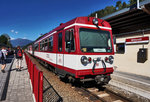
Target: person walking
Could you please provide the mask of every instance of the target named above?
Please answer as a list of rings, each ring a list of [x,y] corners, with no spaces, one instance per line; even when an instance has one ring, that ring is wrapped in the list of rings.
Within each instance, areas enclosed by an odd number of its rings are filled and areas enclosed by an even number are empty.
[[[6,66],[6,59],[7,51],[5,47],[2,47],[2,51],[1,49],[0,54],[1,64],[2,64],[1,66],[1,70],[4,74],[5,72],[5,70],[4,70]]]
[[[23,54],[22,50],[19,45],[15,51],[16,61],[16,71],[21,71],[21,66],[22,64]]]

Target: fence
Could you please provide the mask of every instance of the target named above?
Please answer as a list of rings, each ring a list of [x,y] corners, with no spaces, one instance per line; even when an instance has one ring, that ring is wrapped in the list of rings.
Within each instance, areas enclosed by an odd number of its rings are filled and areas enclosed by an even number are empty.
[[[32,85],[33,92],[35,97],[36,102],[43,102],[43,72],[39,70],[29,57],[28,57],[26,53],[25,54],[25,59],[27,64],[28,70],[30,77]]]
[[[63,102],[63,100],[55,90],[45,77],[43,77],[43,102]]]
[[[25,52],[25,59],[27,64],[28,70],[30,77],[32,85],[34,96],[35,94],[35,98],[36,102],[63,102],[63,100],[61,96],[59,95],[48,81],[43,75],[43,74],[36,66],[28,56]]]

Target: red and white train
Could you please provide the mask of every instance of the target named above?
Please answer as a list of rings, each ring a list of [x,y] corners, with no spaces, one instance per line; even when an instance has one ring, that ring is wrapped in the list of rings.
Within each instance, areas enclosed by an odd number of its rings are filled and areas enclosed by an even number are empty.
[[[56,73],[61,77],[66,77],[71,80],[75,80],[79,79],[81,81],[89,81],[94,80],[99,84],[107,84],[110,80],[110,74],[112,74],[114,70],[113,69],[113,63],[114,57],[113,59],[114,52],[113,43],[112,30],[110,24],[104,20],[93,17],[78,17],[66,23],[61,23],[58,27],[46,34],[42,37],[34,42],[33,45],[28,46],[28,52],[46,63],[46,64],[51,65],[55,73]]]

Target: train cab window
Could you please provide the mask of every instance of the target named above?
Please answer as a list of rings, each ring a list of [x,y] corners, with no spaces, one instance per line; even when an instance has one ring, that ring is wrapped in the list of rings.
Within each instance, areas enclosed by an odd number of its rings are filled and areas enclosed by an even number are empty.
[[[116,43],[116,53],[120,54],[124,54],[125,52],[125,43]]]
[[[75,50],[75,45],[74,34],[74,30],[72,28],[71,30],[67,30],[65,33],[65,36],[68,34],[66,33],[70,33],[72,35],[72,39],[69,41],[65,41],[65,48],[66,52],[74,52]],[[65,38],[66,38],[66,37],[65,37]]]
[[[58,36],[58,51],[61,52],[62,52],[62,33],[59,33]]]
[[[110,33],[109,31],[100,30],[94,29],[80,28],[79,32],[80,36],[79,34],[80,40],[80,47],[81,51],[85,53],[85,52],[88,53],[90,52],[95,53],[108,53],[112,52],[112,45]]]
[[[53,37],[52,35],[49,39],[49,51],[52,51],[53,49]]]

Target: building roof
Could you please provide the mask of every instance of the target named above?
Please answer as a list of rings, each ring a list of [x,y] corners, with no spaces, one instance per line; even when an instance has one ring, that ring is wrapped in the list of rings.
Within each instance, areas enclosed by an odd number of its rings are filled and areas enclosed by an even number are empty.
[[[111,14],[102,18],[103,19],[109,22],[112,28],[113,32],[113,34],[118,34],[123,33],[130,32],[138,30],[142,30],[145,29],[150,28],[150,0],[146,0],[142,2],[140,2],[139,7],[142,9],[138,9],[136,5],[133,5],[128,8],[126,8]]]

